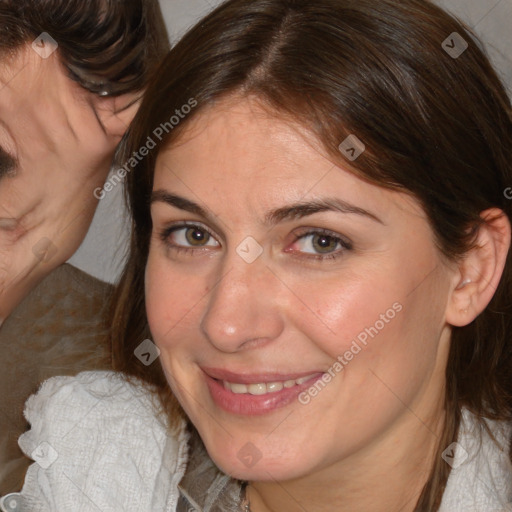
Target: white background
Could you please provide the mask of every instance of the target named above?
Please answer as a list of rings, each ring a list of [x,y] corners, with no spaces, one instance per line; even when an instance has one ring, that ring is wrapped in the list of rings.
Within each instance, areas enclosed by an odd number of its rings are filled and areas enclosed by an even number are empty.
[[[126,213],[123,206],[122,190],[119,185],[101,201],[92,226],[84,242],[70,262],[85,271],[101,279],[112,282],[116,280],[122,267],[128,232],[126,224]],[[476,30],[487,46],[487,50],[498,68],[508,88],[512,93],[512,0],[439,0],[439,4],[458,16]],[[191,25],[221,2],[214,0],[160,0],[171,42],[176,42]]]

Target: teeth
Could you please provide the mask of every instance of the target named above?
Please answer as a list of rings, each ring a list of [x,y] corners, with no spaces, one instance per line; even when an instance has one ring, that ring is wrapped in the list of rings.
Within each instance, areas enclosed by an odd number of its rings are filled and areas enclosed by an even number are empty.
[[[313,374],[294,380],[280,381],[265,383],[249,384],[249,385],[238,383],[234,383],[223,381],[224,388],[236,394],[242,394],[261,395],[280,391],[284,388],[290,388],[296,385],[300,385],[315,376],[317,374]]]
[[[228,389],[231,389],[232,392],[238,394],[248,393],[247,392],[248,390],[246,385],[244,384],[239,384],[235,383],[231,384],[231,382],[228,386]]]
[[[264,382],[260,384],[251,384],[247,387],[250,394],[255,395],[262,395],[266,393],[267,393],[267,386]]]
[[[267,392],[269,392],[269,393],[281,391],[283,389],[284,385],[282,382],[272,382],[274,383],[270,383],[266,384]]]

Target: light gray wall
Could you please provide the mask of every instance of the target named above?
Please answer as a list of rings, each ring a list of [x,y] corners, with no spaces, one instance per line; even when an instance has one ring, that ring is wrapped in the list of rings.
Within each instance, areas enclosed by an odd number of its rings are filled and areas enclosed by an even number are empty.
[[[126,225],[126,213],[123,207],[121,187],[118,186],[101,201],[92,226],[82,246],[69,262],[93,275],[108,281],[115,281],[121,269],[125,252],[128,229]],[[475,29],[486,44],[487,50],[500,72],[510,92],[512,93],[512,0],[439,0],[439,4],[445,7]],[[218,0],[160,0],[171,41],[176,42],[188,28],[210,10],[221,2]]]

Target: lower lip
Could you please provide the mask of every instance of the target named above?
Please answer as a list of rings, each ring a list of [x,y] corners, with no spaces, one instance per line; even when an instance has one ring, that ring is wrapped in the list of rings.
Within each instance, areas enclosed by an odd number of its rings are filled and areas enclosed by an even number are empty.
[[[214,379],[205,373],[206,382],[212,398],[216,405],[225,411],[235,414],[250,416],[262,415],[283,407],[294,401],[300,393],[307,389],[315,382],[321,378],[323,374],[320,373],[300,385],[295,385],[290,388],[284,388],[279,391],[262,395],[238,394],[224,388],[223,382]]]

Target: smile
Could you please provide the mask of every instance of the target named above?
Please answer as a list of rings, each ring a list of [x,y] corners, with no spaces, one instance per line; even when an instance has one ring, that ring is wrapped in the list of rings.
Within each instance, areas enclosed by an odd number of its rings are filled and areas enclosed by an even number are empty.
[[[301,385],[317,375],[316,373],[296,379],[291,379],[282,381],[266,382],[250,384],[237,383],[226,381],[222,381],[224,388],[229,391],[236,394],[265,395],[264,394],[279,392],[285,388],[290,388]]]
[[[233,414],[251,416],[271,413],[295,402],[299,394],[323,376],[323,372],[280,375],[276,373],[270,374],[238,374],[225,370],[203,368],[203,374],[210,397],[215,405],[224,411]]]

